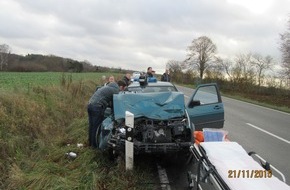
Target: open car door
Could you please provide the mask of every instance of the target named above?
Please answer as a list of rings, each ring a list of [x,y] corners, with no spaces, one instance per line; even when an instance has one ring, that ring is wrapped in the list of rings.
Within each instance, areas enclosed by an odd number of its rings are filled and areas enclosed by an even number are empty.
[[[186,107],[188,113],[191,121],[195,126],[195,130],[201,130],[204,128],[223,128],[224,122],[224,109],[221,97],[217,86],[214,82],[210,84],[203,84],[198,86],[194,92],[188,103]]]

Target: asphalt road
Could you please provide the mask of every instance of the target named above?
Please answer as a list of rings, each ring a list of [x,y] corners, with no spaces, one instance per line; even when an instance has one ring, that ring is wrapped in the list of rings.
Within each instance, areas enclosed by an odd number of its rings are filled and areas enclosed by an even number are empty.
[[[290,185],[290,114],[262,107],[228,98],[222,97],[224,103],[225,115],[225,122],[224,129],[228,131],[230,140],[238,142],[247,152],[254,151],[282,172],[285,176],[287,185]],[[184,184],[184,179],[186,172],[190,166],[186,168],[176,167],[171,166],[168,170],[168,176],[169,180],[173,185],[172,189],[177,189]],[[185,96],[185,102],[187,103],[193,92],[193,89],[177,86],[178,90],[184,92]],[[279,176],[273,172],[273,174],[279,178]],[[177,180],[175,177],[179,176]]]
[[[285,176],[287,185],[290,185],[290,118],[290,114],[270,109],[239,101],[224,97],[223,98],[225,113],[225,123],[224,127],[229,133],[229,137],[231,141],[235,141],[242,145],[246,151],[254,151],[261,156],[271,164],[282,172]]]

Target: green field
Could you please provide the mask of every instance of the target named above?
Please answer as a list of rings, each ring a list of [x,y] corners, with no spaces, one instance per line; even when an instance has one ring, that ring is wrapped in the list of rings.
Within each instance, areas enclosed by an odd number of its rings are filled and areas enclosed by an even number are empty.
[[[103,77],[101,76],[108,76],[112,74],[113,73],[71,73],[51,72],[0,72],[0,90],[6,90],[21,89],[25,90],[34,87],[56,86],[61,84],[63,80],[80,81],[85,81],[89,80],[93,82],[98,83],[102,82],[101,78]],[[116,73],[112,75],[114,75],[116,79],[117,79],[123,75],[121,74]]]

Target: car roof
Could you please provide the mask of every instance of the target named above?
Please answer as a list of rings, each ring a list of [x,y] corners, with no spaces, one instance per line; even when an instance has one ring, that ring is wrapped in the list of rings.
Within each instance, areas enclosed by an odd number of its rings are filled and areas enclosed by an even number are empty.
[[[173,84],[169,82],[158,81],[156,82],[148,82],[145,87],[146,89],[146,86],[150,86],[148,87],[153,86],[170,86],[174,87],[174,86]],[[137,81],[132,82],[128,87],[130,88],[131,87],[140,87],[140,83]]]
[[[178,91],[177,89],[172,83],[168,82],[155,81],[153,82],[148,82],[144,85],[139,85],[141,84],[137,81],[136,81],[132,83],[127,87],[128,92],[148,93],[152,93],[169,92]]]

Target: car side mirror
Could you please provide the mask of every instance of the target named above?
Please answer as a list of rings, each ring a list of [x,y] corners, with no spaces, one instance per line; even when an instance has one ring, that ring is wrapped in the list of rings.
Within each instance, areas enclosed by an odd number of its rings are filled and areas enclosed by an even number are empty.
[[[192,100],[191,102],[190,100],[188,107],[191,108],[196,107],[194,106],[199,106],[200,104],[200,100]]]

